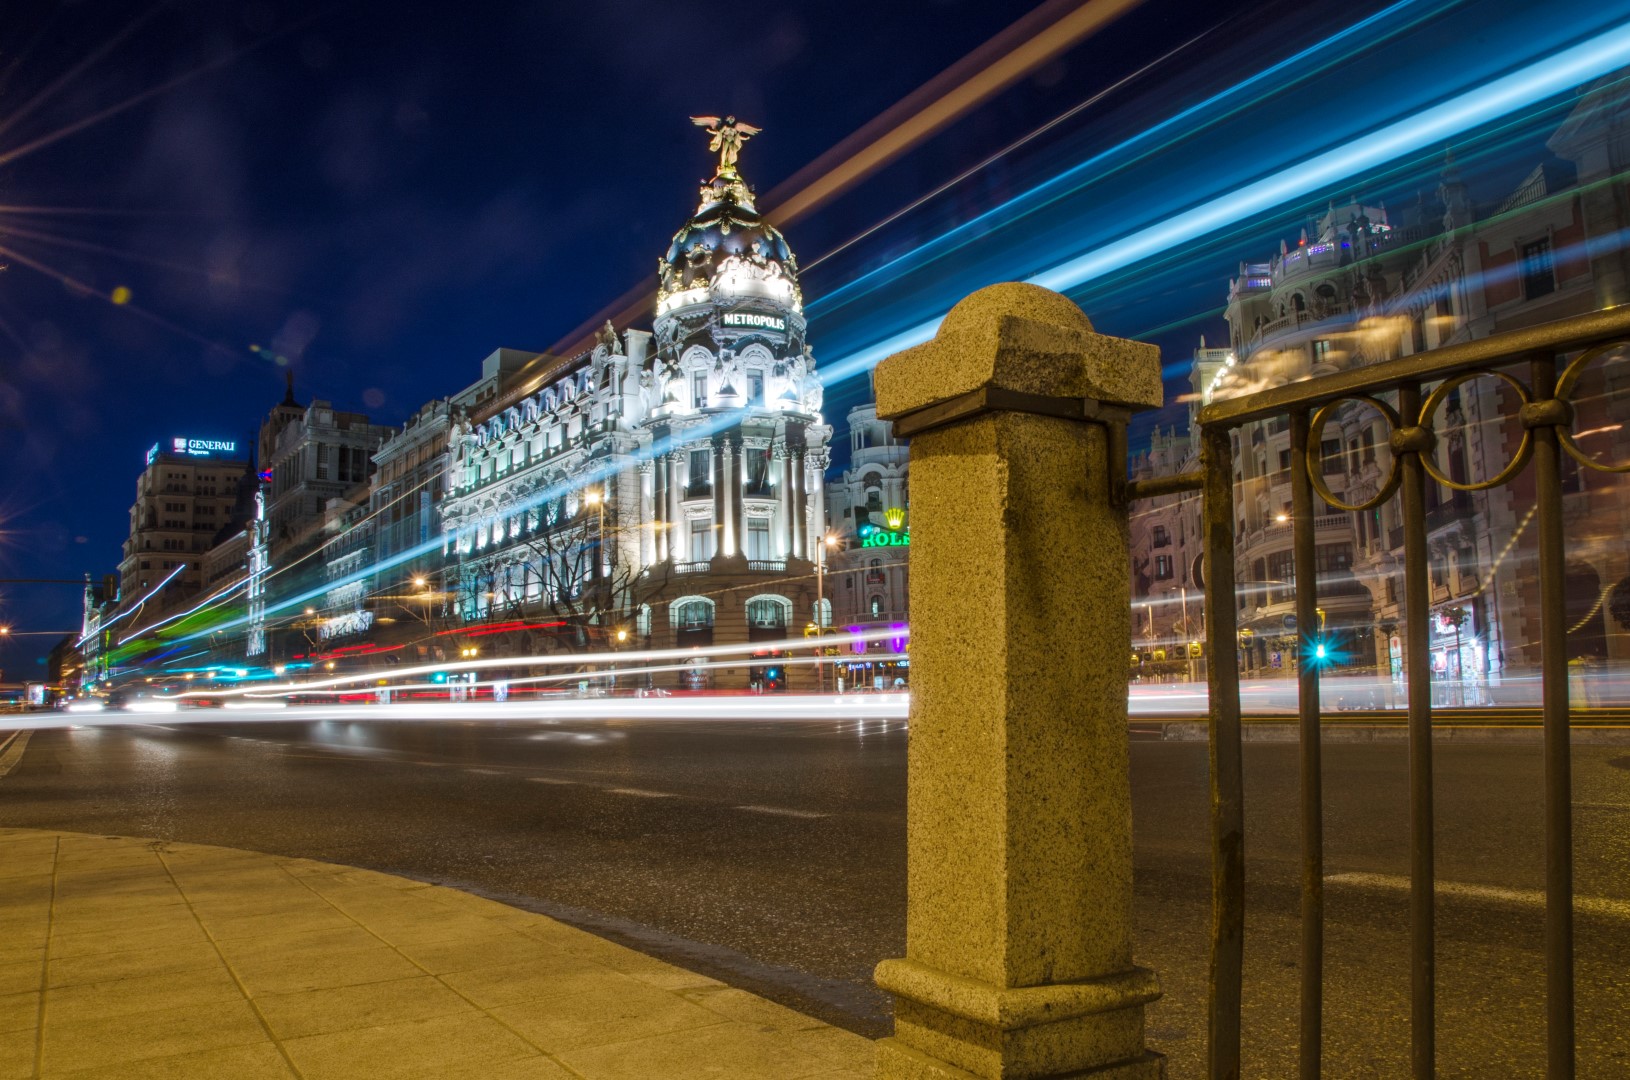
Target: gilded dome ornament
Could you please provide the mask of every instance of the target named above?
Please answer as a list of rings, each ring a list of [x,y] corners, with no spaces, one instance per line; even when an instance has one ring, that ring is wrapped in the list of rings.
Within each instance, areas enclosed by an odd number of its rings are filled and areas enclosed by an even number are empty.
[[[753,136],[761,132],[761,128],[737,121],[733,116],[727,116],[722,120],[715,116],[690,117],[694,125],[704,128],[711,137],[709,150],[720,154],[719,176],[733,175],[742,144]]]

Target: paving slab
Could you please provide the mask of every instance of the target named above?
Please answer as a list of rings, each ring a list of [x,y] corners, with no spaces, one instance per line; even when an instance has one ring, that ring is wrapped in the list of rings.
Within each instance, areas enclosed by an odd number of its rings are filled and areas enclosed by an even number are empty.
[[[457,890],[356,868],[232,849],[126,837],[0,827],[0,927],[7,928],[0,960],[0,1080],[162,1080],[197,1077],[313,1080],[436,1076],[442,1080],[860,1080],[871,1076],[874,1044],[859,1036],[542,916]]]

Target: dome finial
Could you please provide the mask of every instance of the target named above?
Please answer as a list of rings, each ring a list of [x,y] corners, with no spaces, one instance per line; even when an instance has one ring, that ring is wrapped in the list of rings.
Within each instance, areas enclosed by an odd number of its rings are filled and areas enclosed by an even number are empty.
[[[720,154],[719,176],[734,176],[736,172],[735,166],[742,144],[752,137],[761,132],[761,128],[737,121],[735,117],[729,116],[722,119],[716,116],[694,116],[690,118],[695,125],[704,128],[711,137],[709,150]]]

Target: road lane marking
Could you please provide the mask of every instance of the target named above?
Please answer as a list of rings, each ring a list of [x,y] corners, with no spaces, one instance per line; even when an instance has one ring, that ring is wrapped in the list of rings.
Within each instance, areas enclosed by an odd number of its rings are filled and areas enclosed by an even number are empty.
[[[500,770],[484,768],[478,768],[466,767],[463,771],[474,774],[498,776],[507,774]]]
[[[824,818],[829,815],[822,812],[758,805],[742,805],[734,808],[740,810],[750,812],[808,819]]]
[[[578,781],[543,777],[528,777],[527,780],[531,782],[559,785],[575,785],[579,783]]]
[[[645,798],[671,798],[676,796],[672,793],[658,792],[640,789],[628,788],[609,788],[609,793]]]
[[[1535,889],[1517,889],[1439,880],[1435,886],[1437,894],[1473,900],[1541,907],[1545,905],[1545,892]],[[1366,873],[1343,873],[1325,876],[1326,884],[1406,892],[1410,891],[1411,883],[1409,877]],[[1630,920],[1630,901],[1607,898],[1575,895],[1574,902],[1575,911],[1613,918]]]
[[[6,776],[21,759],[29,740],[31,733],[26,731],[19,731],[14,733],[0,745],[0,778]]]

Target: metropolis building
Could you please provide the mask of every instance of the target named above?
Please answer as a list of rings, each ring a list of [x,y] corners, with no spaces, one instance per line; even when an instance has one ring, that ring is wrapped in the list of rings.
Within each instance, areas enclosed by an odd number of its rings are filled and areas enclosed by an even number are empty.
[[[595,348],[567,359],[543,355],[450,425],[446,490],[441,509],[444,608],[455,623],[514,626],[514,631],[483,637],[483,655],[608,648],[682,648],[786,639],[830,622],[830,602],[820,600],[815,559],[825,531],[823,481],[831,432],[821,416],[822,391],[806,336],[796,258],[780,233],[761,217],[734,160],[740,144],[755,131],[728,118],[710,127],[721,165],[658,265],[658,288],[652,329],[603,327]],[[814,672],[766,651],[713,668],[701,659],[653,679],[655,685],[773,689],[815,684]]]

